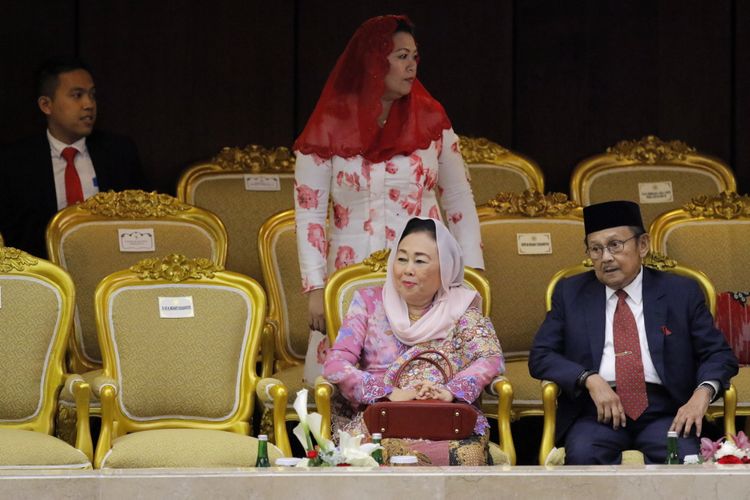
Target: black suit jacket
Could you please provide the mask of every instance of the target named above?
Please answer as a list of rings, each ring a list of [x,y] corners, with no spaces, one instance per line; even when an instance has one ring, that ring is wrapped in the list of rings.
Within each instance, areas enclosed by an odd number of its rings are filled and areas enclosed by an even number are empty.
[[[643,268],[643,297],[644,319],[649,350],[653,364],[665,388],[678,406],[685,404],[699,383],[710,380],[718,380],[723,388],[727,388],[731,377],[738,373],[738,362],[720,331],[715,328],[702,292],[695,281],[672,274]],[[560,281],[554,291],[551,310],[537,333],[530,353],[529,366],[531,375],[536,378],[555,381],[560,387],[556,430],[557,438],[562,439],[569,426],[591,399],[587,390],[576,387],[577,378],[585,370],[599,370],[604,345],[606,303],[605,288],[592,271]]]
[[[6,245],[22,249],[36,256],[46,257],[45,235],[46,225],[57,210],[57,204],[49,141],[45,132],[2,148],[0,154],[0,230]],[[144,188],[141,163],[134,143],[129,138],[95,130],[85,141],[94,167],[100,191]]]

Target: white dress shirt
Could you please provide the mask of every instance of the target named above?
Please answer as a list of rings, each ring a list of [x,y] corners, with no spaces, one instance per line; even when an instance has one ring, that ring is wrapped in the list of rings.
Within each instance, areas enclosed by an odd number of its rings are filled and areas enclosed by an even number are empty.
[[[629,295],[625,299],[632,312],[636,322],[645,377],[645,381],[649,383],[662,384],[651,358],[647,339],[643,309],[642,283],[643,279],[643,267],[630,284],[622,289]],[[614,316],[618,300],[615,289],[605,286],[606,299],[605,338],[599,373],[607,382],[614,385],[616,381],[615,374],[615,355],[613,333]]]
[[[50,147],[58,211],[67,206],[67,200],[65,186],[65,171],[67,164],[66,160],[62,155],[62,151],[67,147],[73,147],[78,150],[78,154],[74,157],[74,163],[81,182],[84,200],[99,192],[98,184],[94,167],[86,146],[86,138],[84,137],[72,144],[68,145],[57,139],[47,129],[47,136]]]

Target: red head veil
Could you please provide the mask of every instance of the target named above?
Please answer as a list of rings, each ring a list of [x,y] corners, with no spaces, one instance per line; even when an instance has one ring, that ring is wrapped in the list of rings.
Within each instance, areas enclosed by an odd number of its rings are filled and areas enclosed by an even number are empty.
[[[441,137],[442,131],[451,125],[442,106],[427,91],[418,80],[414,81],[410,94],[393,102],[386,124],[381,131],[377,124],[377,119],[382,111],[381,98],[384,92],[384,78],[389,70],[388,56],[393,49],[393,36],[399,21],[411,25],[411,21],[405,16],[388,15],[372,18],[363,23],[354,34],[329,77],[311,117],[302,133],[294,145],[294,149],[306,154],[313,153],[327,160],[334,155],[346,158],[360,155],[373,162],[381,162],[400,154],[411,154],[414,150],[427,148],[432,141]]]

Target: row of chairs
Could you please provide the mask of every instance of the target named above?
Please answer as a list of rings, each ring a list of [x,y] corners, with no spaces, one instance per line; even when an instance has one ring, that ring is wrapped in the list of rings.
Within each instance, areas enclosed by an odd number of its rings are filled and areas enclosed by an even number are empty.
[[[681,207],[697,195],[715,195],[727,190],[737,191],[735,178],[726,164],[680,141],[664,141],[654,136],[647,136],[641,139],[621,141],[606,150],[579,163],[572,173],[569,198],[582,206],[614,199],[625,199],[641,203],[645,224],[649,225],[657,215]],[[177,196],[182,202],[207,209],[219,216],[225,225],[231,242],[227,258],[228,267],[253,277],[261,275],[255,240],[260,225],[271,215],[293,207],[294,191],[294,155],[287,147],[268,148],[250,144],[244,148],[226,147],[210,160],[196,164],[184,171],[178,182]],[[475,200],[478,205],[486,204],[500,192],[521,192],[532,188],[541,193],[545,192],[544,173],[536,162],[525,156],[486,139],[460,136],[461,152],[466,163]]]
[[[95,319],[105,369],[89,383],[80,376],[64,372],[64,355],[73,320],[76,297],[74,282],[63,268],[10,247],[0,247],[0,289],[2,293],[0,325],[3,341],[0,351],[0,467],[89,469],[92,463],[99,468],[190,467],[239,467],[255,465],[257,439],[250,437],[257,379],[255,362],[265,321],[266,297],[259,283],[246,276],[228,271],[206,259],[176,255],[142,260],[134,266],[107,276],[97,286],[95,296]],[[57,398],[62,385],[62,394],[71,393],[77,404],[76,448],[51,435]],[[88,407],[90,390],[101,400],[102,423],[95,454],[89,431]],[[272,444],[268,452],[272,461],[283,454]]]

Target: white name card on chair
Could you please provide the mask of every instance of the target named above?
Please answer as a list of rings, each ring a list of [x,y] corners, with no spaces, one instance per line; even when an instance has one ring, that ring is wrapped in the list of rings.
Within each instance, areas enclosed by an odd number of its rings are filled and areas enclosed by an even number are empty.
[[[666,181],[662,182],[654,182],[638,183],[639,195],[640,203],[644,204],[665,203],[674,202],[673,193],[671,181]]]
[[[518,255],[529,255],[552,254],[552,250],[551,233],[517,233]]]
[[[154,230],[146,228],[144,229],[118,229],[119,242],[120,252],[155,252],[155,239]]]
[[[280,191],[281,189],[280,179],[278,175],[248,174],[244,174],[245,189],[248,191]]]
[[[186,296],[184,297],[158,297],[159,305],[160,318],[190,318],[195,316],[192,296]]]

